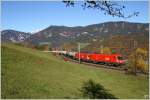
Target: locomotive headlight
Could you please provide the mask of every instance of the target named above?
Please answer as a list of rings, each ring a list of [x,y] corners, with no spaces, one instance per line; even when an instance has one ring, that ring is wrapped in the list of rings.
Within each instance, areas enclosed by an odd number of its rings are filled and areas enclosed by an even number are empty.
[[[89,57],[87,56],[88,61],[89,59]]]

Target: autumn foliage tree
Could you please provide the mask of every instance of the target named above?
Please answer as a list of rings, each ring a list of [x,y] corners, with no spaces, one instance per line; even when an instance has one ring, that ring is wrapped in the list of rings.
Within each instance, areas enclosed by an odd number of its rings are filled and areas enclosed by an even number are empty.
[[[111,49],[108,47],[104,47],[103,49],[103,53],[106,54],[111,54]]]
[[[139,48],[136,50],[137,60],[137,68],[142,70],[143,72],[147,72],[148,70],[148,63],[145,62],[148,61],[148,52],[145,50],[141,48]]]
[[[147,73],[149,68],[148,67],[148,52],[145,50],[141,48],[137,48],[135,52],[134,52],[130,55],[128,60],[129,64],[129,67],[131,71],[132,72],[136,74],[137,70],[139,70],[145,73]]]
[[[61,48],[62,48],[67,51],[77,50],[77,44],[75,43],[64,43]]]

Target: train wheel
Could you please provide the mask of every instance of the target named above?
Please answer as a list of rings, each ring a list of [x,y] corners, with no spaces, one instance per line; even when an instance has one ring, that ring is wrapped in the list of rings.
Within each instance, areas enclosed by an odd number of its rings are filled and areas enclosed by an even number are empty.
[[[105,63],[106,66],[110,66],[110,64],[109,63]]]
[[[94,64],[98,64],[99,63],[95,61]]]
[[[117,64],[113,64],[113,66],[118,67],[120,65]]]
[[[103,65],[106,63],[102,62],[100,63]]]

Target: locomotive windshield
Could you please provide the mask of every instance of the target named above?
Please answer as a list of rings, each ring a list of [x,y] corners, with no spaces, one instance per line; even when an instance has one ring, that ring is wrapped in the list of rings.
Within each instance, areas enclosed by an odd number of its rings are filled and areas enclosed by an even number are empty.
[[[119,60],[123,60],[123,57],[119,56],[118,59]]]

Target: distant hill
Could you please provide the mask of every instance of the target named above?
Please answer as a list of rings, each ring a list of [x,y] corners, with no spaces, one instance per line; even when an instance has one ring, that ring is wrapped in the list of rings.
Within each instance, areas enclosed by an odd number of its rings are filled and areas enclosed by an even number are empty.
[[[4,42],[15,42],[16,43],[21,42],[28,38],[28,36],[29,38],[31,34],[29,33],[22,32],[13,30],[5,30],[1,31],[1,40]]]
[[[122,21],[118,22],[109,22],[97,24],[90,25],[83,27],[75,27],[57,26],[51,26],[32,35],[31,36],[31,37],[26,40],[34,44],[37,44],[41,42],[51,42],[54,47],[57,46],[59,46],[65,43],[67,43],[71,41],[78,42],[90,42],[94,40],[92,39],[97,39],[106,38],[110,37],[114,35],[130,35],[135,34],[138,36],[136,37],[141,36],[141,33],[144,37],[148,37],[149,30],[148,29],[148,22],[147,24],[143,23],[137,23],[125,22]]]
[[[22,41],[31,44],[36,45],[34,44],[49,43],[53,46],[51,47],[63,47],[63,45],[72,45],[72,47],[76,47],[77,43],[78,42],[91,44],[92,45],[88,47],[90,47],[96,45],[96,44],[93,45],[94,41],[98,44],[101,44],[102,42],[99,41],[105,40],[109,40],[104,42],[103,43],[103,44],[107,45],[110,38],[119,35],[125,37],[122,39],[127,39],[132,38],[131,40],[136,40],[141,44],[146,42],[150,39],[148,39],[149,35],[149,24],[147,23],[136,23],[120,21],[118,22],[108,22],[90,25],[82,27],[79,26],[77,27],[56,26],[50,26],[45,29],[42,30],[31,35],[28,33],[20,32],[12,30],[6,30],[2,31],[2,41],[9,41],[16,42],[14,41],[20,42]],[[124,42],[127,42],[131,43],[131,42],[129,39],[128,41],[124,40]],[[122,40],[118,40],[118,42],[121,41],[123,42]],[[94,47],[99,47],[98,45]]]

